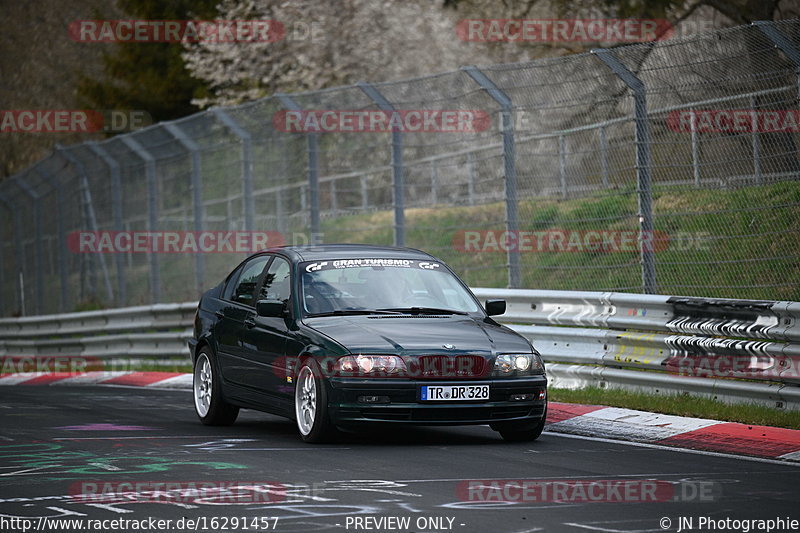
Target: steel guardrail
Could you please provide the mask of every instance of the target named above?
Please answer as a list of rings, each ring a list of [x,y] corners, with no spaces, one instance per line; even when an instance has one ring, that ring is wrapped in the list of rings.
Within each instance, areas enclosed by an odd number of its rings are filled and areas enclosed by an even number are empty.
[[[743,399],[774,401],[779,406],[800,407],[800,306],[799,302],[719,299],[625,293],[477,288],[472,290],[480,300],[506,299],[508,311],[497,319],[531,340],[546,361],[553,383],[569,383],[568,376],[584,376],[584,383],[609,383],[661,390],[681,390],[688,393],[703,393],[736,401]],[[196,303],[188,302],[52,315],[0,319],[0,357],[63,356],[109,358],[129,357],[174,358],[186,357]]]

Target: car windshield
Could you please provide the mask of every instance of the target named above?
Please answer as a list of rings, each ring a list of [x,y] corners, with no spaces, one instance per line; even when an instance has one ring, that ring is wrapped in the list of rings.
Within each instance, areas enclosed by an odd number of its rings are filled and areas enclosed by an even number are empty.
[[[479,312],[479,308],[474,299],[454,275],[439,262],[402,259],[350,259],[311,262],[300,264],[302,301],[304,313],[308,315],[417,313],[422,314],[463,314]]]

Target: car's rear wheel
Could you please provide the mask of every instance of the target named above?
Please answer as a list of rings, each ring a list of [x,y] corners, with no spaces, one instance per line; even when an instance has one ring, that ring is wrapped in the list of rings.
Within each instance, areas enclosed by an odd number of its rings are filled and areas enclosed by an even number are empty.
[[[239,407],[228,404],[223,398],[221,391],[221,381],[210,350],[206,347],[200,350],[195,361],[193,376],[193,391],[195,410],[200,421],[206,425],[230,425],[234,423],[239,413]]]
[[[335,427],[331,423],[328,410],[327,393],[323,379],[313,359],[306,359],[301,365],[297,374],[295,393],[295,412],[298,429],[301,437],[305,442],[316,443],[326,442],[334,438],[337,432]]]
[[[512,442],[529,442],[538,439],[542,432],[546,423],[547,408],[546,408],[540,421],[531,426],[521,428],[517,425],[507,424],[493,425],[492,428],[499,432],[501,436],[505,441]]]

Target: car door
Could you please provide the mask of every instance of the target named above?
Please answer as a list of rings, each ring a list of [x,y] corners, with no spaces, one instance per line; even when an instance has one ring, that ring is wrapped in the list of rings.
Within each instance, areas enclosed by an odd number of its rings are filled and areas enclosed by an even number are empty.
[[[245,385],[250,371],[248,362],[241,344],[242,331],[247,329],[245,322],[252,319],[254,312],[254,301],[255,293],[264,271],[272,256],[268,255],[262,255],[251,259],[240,268],[238,275],[233,276],[226,287],[223,297],[224,304],[217,312],[218,319],[215,326],[214,335],[217,342],[217,355],[223,379],[227,382],[237,385]]]
[[[282,317],[260,317],[252,310],[240,335],[243,356],[247,361],[249,372],[244,378],[247,385],[262,394],[266,403],[281,407],[285,402],[279,398],[286,395],[282,388],[286,388],[285,373],[285,352],[287,341],[291,335],[289,328],[292,319],[288,316]],[[276,300],[285,301],[288,310],[291,297],[291,264],[285,259],[277,255],[268,267],[256,295],[256,300]]]

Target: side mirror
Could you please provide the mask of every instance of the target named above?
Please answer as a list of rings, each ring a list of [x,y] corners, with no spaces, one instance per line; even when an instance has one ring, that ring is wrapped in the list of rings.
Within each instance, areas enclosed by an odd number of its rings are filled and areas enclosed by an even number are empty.
[[[256,302],[256,314],[261,317],[283,317],[286,313],[286,306],[284,302],[280,300],[260,300]]]
[[[487,315],[492,316],[505,314],[506,310],[506,301],[501,299],[495,299],[491,300],[485,300],[485,308]]]

